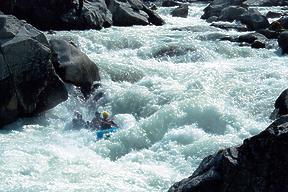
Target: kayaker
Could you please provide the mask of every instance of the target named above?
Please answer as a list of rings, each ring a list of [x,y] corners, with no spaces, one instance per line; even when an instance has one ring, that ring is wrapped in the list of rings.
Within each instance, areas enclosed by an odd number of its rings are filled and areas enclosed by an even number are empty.
[[[97,130],[101,128],[101,121],[102,123],[101,112],[100,114],[97,110],[95,113],[95,117],[92,119],[91,124],[90,124],[92,128]]]
[[[118,127],[119,126],[110,119],[109,118],[109,113],[105,111],[102,113],[103,118],[101,122],[101,129],[106,130],[104,129],[109,129],[113,126],[114,126]]]
[[[83,115],[79,113],[81,112],[75,111],[74,114],[75,117],[73,118],[72,123],[73,129],[77,129],[86,128],[87,125],[82,116]]]

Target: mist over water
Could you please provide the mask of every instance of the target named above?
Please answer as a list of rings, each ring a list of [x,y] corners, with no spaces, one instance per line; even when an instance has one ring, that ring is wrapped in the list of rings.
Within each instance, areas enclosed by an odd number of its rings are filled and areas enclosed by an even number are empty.
[[[204,157],[217,151],[222,148],[241,144],[242,140],[258,133],[270,124],[269,116],[272,111],[275,99],[286,88],[288,68],[287,56],[280,56],[278,49],[253,49],[239,46],[235,43],[217,40],[220,36],[240,34],[235,31],[226,31],[212,27],[200,18],[205,4],[190,5],[188,18],[176,18],[169,15],[172,8],[159,8],[158,12],[167,24],[161,27],[151,26],[113,27],[97,31],[93,30],[83,31],[58,32],[55,37],[74,41],[100,68],[102,86],[99,91],[104,91],[104,97],[95,103],[92,99],[84,101],[78,90],[67,84],[70,94],[69,99],[46,113],[32,119],[22,119],[0,131],[0,191],[36,191],[67,191],[128,192],[167,191],[172,184],[192,174]],[[77,131],[67,129],[72,119],[74,110],[81,111],[85,120],[91,120],[96,109],[100,111],[109,111],[122,129],[107,140],[95,141],[95,133],[84,129]],[[261,12],[267,12],[267,8],[261,8]]]

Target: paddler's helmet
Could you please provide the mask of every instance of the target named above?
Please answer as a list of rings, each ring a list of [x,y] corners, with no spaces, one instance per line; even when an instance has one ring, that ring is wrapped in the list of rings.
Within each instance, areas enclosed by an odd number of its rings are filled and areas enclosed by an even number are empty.
[[[103,118],[108,118],[109,117],[109,113],[105,111],[102,113]]]

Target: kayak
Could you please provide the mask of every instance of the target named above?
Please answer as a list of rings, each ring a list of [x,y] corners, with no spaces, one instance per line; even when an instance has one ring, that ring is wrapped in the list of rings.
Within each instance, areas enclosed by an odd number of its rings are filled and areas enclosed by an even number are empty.
[[[96,132],[96,138],[97,140],[104,139],[108,139],[111,135],[119,130],[119,128],[114,126],[110,127],[112,128],[106,129],[101,129]]]

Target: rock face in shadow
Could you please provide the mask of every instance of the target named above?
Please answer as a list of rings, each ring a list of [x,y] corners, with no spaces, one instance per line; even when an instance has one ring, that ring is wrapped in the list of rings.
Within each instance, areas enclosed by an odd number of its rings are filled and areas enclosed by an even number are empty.
[[[11,0],[1,0],[0,10],[7,14],[12,14],[31,23],[34,26],[42,30],[73,30],[96,29],[100,29],[103,27],[109,27],[112,25],[122,26],[145,25],[158,23],[165,24],[164,20],[159,17],[156,13],[148,8],[143,9],[144,3],[138,0],[85,0],[82,7],[81,12],[78,5],[79,1],[73,0],[19,0],[15,1]],[[154,22],[155,18],[158,18],[158,22]],[[148,9],[148,12],[145,10]]]
[[[1,15],[0,18],[0,90],[0,127],[17,119],[18,117],[29,116],[42,111],[50,109],[68,98],[68,94],[63,83],[56,74],[50,60],[51,53],[48,44],[47,40],[43,33],[26,23],[17,19],[13,16],[7,16]]]
[[[287,151],[288,143],[288,116],[282,116],[271,124],[268,128],[257,135],[245,140],[241,146],[228,148],[207,157],[203,160],[192,176],[174,184],[169,190],[169,192],[243,192],[258,191],[265,192],[288,191],[288,174],[287,170],[288,162],[288,155]]]
[[[52,52],[52,62],[58,75],[59,75],[64,82],[71,83],[75,85],[80,87],[82,92],[85,96],[89,95],[92,89],[92,85],[94,81],[100,81],[100,77],[99,70],[95,63],[90,60],[87,55],[82,52],[72,44],[64,40],[53,39],[50,40],[50,44]]]
[[[21,19],[24,19],[33,25],[42,30],[47,30],[52,29],[59,30],[82,29],[99,29],[103,27],[108,27],[112,25],[112,16],[105,3],[105,0],[85,0],[81,13],[81,14],[76,13],[79,7],[78,1],[68,0],[56,0],[58,1],[50,0],[19,0],[15,1],[7,0],[3,0],[3,4],[0,8],[4,13],[8,14],[12,14],[16,16]],[[15,2],[12,5],[8,2]]]
[[[274,108],[275,108],[273,112],[271,113],[270,118],[270,119],[274,119],[273,120],[278,118],[283,115],[287,115],[288,113],[288,89],[287,89],[283,91],[276,100],[274,104]]]
[[[283,55],[284,53],[288,53],[288,32],[286,31],[285,31],[281,33],[280,34],[278,38],[278,42],[279,46],[282,50]]]

